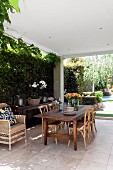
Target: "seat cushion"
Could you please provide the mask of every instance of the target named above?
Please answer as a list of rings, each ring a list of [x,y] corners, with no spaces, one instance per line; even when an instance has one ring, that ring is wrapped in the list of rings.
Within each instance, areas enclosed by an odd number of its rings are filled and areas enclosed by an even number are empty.
[[[13,126],[11,126],[11,134],[13,134],[25,129],[25,124],[19,123],[18,123]]]
[[[0,108],[3,108],[8,106],[8,104],[4,103],[0,103]]]

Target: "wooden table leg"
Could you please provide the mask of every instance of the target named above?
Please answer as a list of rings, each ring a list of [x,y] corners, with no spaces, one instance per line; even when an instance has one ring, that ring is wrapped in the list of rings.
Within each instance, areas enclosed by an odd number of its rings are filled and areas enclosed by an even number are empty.
[[[44,130],[44,145],[47,145],[47,137],[48,125],[47,119],[44,118],[43,120]]]
[[[73,134],[74,146],[74,150],[77,150],[77,121],[75,119],[73,122]]]

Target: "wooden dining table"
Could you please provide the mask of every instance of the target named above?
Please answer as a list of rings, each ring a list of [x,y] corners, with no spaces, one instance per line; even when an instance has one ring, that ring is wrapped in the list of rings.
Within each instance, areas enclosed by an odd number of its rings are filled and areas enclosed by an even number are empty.
[[[57,132],[58,133],[48,132],[48,121],[52,120],[54,121],[69,122],[73,122],[73,138],[74,146],[74,150],[77,150],[77,121],[84,117],[84,115],[85,111],[93,106],[94,105],[79,105],[78,107],[78,111],[75,111],[75,115],[65,115],[64,112],[66,111],[58,111],[57,109],[46,112],[45,113],[36,115],[35,117],[39,117],[43,118],[44,134],[44,145],[47,145],[47,137],[58,138],[66,139],[70,139],[70,135],[67,133],[62,134]]]

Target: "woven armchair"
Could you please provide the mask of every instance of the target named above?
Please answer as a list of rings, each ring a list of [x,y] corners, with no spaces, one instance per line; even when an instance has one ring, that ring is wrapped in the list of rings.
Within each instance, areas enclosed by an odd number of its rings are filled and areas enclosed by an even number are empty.
[[[26,141],[26,128],[25,119],[25,115],[15,115],[16,121],[17,119],[17,124],[16,124],[12,126],[10,124],[10,120],[4,120],[0,119],[0,143],[4,144],[8,144],[9,146],[9,150],[11,150],[11,145],[23,139],[25,139],[25,143]]]

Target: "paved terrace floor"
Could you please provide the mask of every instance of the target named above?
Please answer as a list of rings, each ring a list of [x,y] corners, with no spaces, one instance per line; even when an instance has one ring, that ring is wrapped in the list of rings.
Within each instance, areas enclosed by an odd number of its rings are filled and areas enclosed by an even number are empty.
[[[9,146],[0,144],[0,170],[54,170],[107,170],[113,170],[113,121],[111,120],[96,120],[97,127],[98,131],[94,140],[89,144],[88,144],[86,152],[84,149],[83,141],[81,136],[78,137],[78,150],[76,151],[73,150],[73,145],[72,141],[69,149],[67,146],[67,141],[63,140],[58,140],[58,144],[56,145],[53,139],[49,139],[48,141],[48,145],[44,146],[39,137],[41,133],[41,125],[38,125],[34,127],[27,130],[27,144],[24,143],[24,141],[19,142],[13,145],[11,151],[8,151],[8,147]]]

